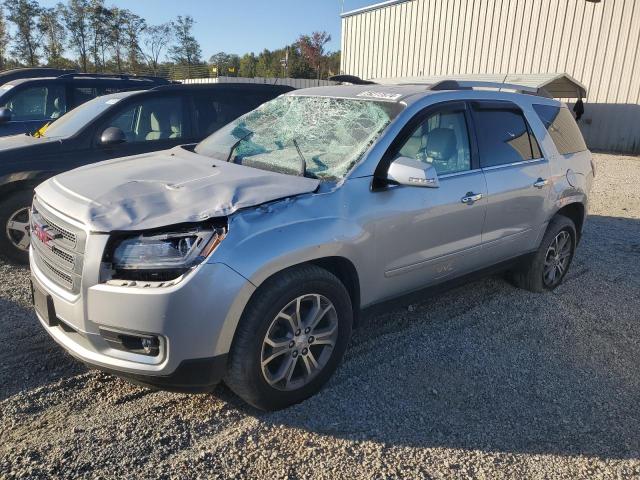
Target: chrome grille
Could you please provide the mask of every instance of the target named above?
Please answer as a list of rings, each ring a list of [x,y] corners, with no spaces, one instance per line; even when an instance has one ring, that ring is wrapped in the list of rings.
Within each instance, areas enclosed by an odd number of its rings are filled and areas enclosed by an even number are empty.
[[[83,230],[62,219],[44,206],[35,198],[32,206],[30,223],[31,229],[31,242],[34,260],[38,267],[50,280],[73,293],[80,292],[86,235]]]
[[[53,279],[61,282],[65,286],[69,289],[72,289],[73,285],[73,278],[71,275],[64,272],[53,265],[43,258],[41,257],[36,260],[42,270],[49,274],[48,276]]]

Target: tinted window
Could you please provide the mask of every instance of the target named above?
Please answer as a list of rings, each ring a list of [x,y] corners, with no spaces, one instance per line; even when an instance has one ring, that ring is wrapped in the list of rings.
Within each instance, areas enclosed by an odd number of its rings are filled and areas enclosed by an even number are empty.
[[[422,123],[416,129],[409,138],[399,150],[395,157],[407,157],[431,164],[435,167],[439,175],[471,170],[470,146],[464,111],[441,111],[431,115]]]
[[[534,109],[546,127],[559,153],[563,155],[584,151],[587,147],[580,131],[570,111],[566,108],[547,105],[533,105]]]
[[[66,99],[63,85],[44,85],[25,89],[16,92],[2,107],[7,108],[12,111],[12,120],[22,121],[29,120],[42,120],[55,119],[66,113]]]
[[[263,103],[273,98],[273,95],[268,95],[263,93],[246,91],[241,92],[218,89],[206,94],[199,94],[195,96],[195,106],[196,124],[199,129],[199,136],[202,137],[209,135],[228,123],[234,120],[244,114],[256,108]]]
[[[102,131],[109,127],[118,127],[125,133],[128,142],[137,142],[179,138],[184,136],[182,99],[178,97],[170,97],[166,98],[152,98],[127,106],[102,127]]]
[[[80,105],[98,96],[98,93],[95,87],[74,87],[73,89],[74,95],[73,95],[75,106]]]
[[[72,110],[50,125],[43,136],[49,137],[65,138],[76,134],[90,122],[108,109],[111,108],[122,99],[118,97],[111,96],[109,97],[100,97],[90,101]]]
[[[478,143],[480,154],[480,167],[487,167],[507,164],[529,160],[540,157],[539,148],[535,139],[531,137],[527,124],[522,113],[513,107],[499,108],[492,104],[484,105],[480,103],[474,107],[474,115],[478,136]]]

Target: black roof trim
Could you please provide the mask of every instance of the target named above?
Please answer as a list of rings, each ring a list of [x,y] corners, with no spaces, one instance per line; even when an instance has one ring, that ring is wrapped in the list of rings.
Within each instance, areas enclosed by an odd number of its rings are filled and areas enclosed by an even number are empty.
[[[329,77],[329,80],[342,83],[350,83],[356,85],[367,85],[376,84],[376,82],[361,79],[360,77],[353,75],[342,74]]]

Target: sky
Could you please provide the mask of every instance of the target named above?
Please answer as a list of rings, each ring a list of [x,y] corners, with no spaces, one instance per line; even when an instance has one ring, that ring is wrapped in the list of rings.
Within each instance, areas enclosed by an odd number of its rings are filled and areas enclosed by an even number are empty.
[[[172,20],[178,15],[190,15],[195,19],[194,34],[201,45],[204,59],[208,60],[211,55],[220,51],[242,55],[252,51],[257,53],[265,48],[276,49],[293,42],[302,34],[309,34],[314,31],[327,31],[333,39],[327,46],[328,51],[340,50],[340,12],[344,3],[344,12],[376,3],[381,0],[177,0],[106,0],[106,4],[128,9],[146,19],[149,24],[159,24]],[[61,0],[39,0],[40,5],[51,8]]]

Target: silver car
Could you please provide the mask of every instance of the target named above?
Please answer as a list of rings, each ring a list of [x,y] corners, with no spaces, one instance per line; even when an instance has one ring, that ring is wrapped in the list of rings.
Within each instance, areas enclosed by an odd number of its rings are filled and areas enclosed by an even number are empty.
[[[508,271],[515,284],[538,293],[556,288],[565,276],[581,236],[594,170],[591,157],[570,110],[557,101],[527,92],[469,88],[450,82],[444,85],[346,85],[299,90],[285,94],[232,122],[197,145],[92,164],[54,177],[37,187],[31,214],[32,239],[30,257],[35,308],[45,330],[71,354],[89,365],[147,385],[174,390],[206,391],[222,380],[247,402],[261,409],[278,409],[303,400],[318,391],[336,369],[349,342],[352,327],[362,309],[399,296],[496,267]]]

